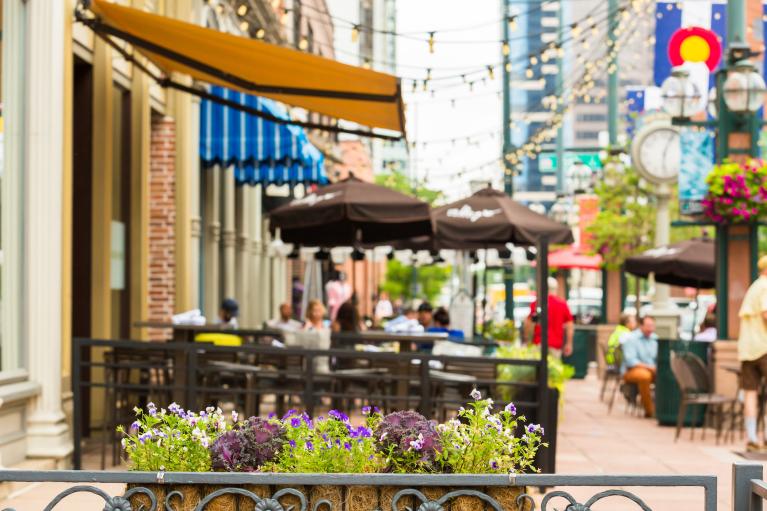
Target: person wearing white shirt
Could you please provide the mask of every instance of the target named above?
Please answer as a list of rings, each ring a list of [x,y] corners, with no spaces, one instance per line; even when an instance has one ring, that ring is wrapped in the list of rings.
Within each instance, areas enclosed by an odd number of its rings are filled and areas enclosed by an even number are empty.
[[[375,317],[379,320],[388,318],[392,317],[394,313],[392,304],[389,298],[388,293],[382,291],[376,304],[374,313]]]
[[[287,331],[297,331],[302,329],[302,323],[292,318],[293,312],[291,304],[287,303],[282,303],[279,308],[279,317],[268,321],[267,324],[270,328]]]

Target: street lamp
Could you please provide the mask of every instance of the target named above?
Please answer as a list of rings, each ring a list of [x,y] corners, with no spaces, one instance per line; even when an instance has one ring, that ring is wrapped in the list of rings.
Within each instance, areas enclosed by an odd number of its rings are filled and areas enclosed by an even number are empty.
[[[740,60],[734,64],[729,71],[723,86],[723,92],[724,100],[728,108],[731,112],[741,114],[754,113],[762,106],[765,93],[767,89],[765,82],[761,75],[757,72],[753,64],[747,60]]]
[[[582,194],[589,190],[593,184],[592,180],[594,171],[580,160],[576,160],[568,171],[569,180],[573,188],[572,193],[577,194]]]
[[[701,111],[701,103],[702,95],[699,88],[690,78],[689,71],[682,67],[674,67],[670,75],[661,85],[662,106],[665,111],[674,118],[688,118],[696,114]]]

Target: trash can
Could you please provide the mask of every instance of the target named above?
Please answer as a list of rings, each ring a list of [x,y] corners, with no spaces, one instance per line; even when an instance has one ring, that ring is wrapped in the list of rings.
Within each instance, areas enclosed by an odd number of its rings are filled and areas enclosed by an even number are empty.
[[[574,379],[583,379],[587,375],[590,356],[594,350],[595,342],[595,331],[591,329],[580,328],[576,326],[574,331],[573,342],[573,351],[571,355],[567,357],[563,357],[563,362],[568,365],[573,366],[575,370]]]
[[[656,412],[657,421],[660,425],[675,426],[677,422],[677,417],[681,399],[681,393],[671,370],[670,361],[672,352],[690,352],[701,358],[707,364],[708,358],[709,343],[704,342],[669,340],[658,340],[657,374],[655,388]],[[689,427],[693,425],[697,427],[703,424],[705,409],[705,405],[694,405],[689,407],[685,419],[684,425]]]

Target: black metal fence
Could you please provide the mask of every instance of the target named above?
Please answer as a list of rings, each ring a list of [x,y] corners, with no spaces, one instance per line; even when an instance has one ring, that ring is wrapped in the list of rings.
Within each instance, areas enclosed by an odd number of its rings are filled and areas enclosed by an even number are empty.
[[[373,511],[377,509],[415,509],[437,511],[452,509],[491,509],[495,511],[508,511],[512,509],[540,510],[563,509],[587,511],[597,504],[599,509],[610,509],[629,501],[630,508],[648,511],[652,508],[641,494],[643,488],[702,489],[702,498],[697,492],[689,497],[700,503],[683,508],[717,511],[717,477],[704,475],[577,475],[545,474],[496,475],[340,474],[219,473],[86,472],[82,471],[0,471],[0,481],[29,482],[63,482],[74,484],[56,496],[45,509],[51,509],[69,495],[82,492],[93,493],[104,499],[104,510],[130,511],[142,503],[144,511],[193,509],[199,511],[207,509],[293,511],[323,510],[334,511]],[[759,465],[734,465],[734,511],[754,511],[761,508],[761,496],[757,507],[739,498],[741,494],[750,499],[752,481],[750,477]],[[129,489],[121,496],[112,496],[100,487],[92,486],[99,483],[127,483]],[[373,497],[362,503],[348,499],[349,494],[360,489]],[[535,487],[546,489],[543,494],[532,497],[528,490]]]
[[[502,405],[512,400],[520,412],[546,428],[549,449],[544,450],[538,465],[550,473],[555,468],[557,392],[539,384],[542,363],[538,360],[523,360],[486,357],[435,356],[422,353],[365,352],[348,349],[324,350],[274,347],[255,343],[236,347],[224,347],[206,343],[118,341],[76,338],[73,347],[74,438],[75,442],[74,466],[81,468],[83,439],[87,436],[100,443],[102,468],[110,451],[113,463],[119,460],[119,437],[115,431],[118,425],[128,426],[134,419],[133,408],[153,402],[161,406],[175,402],[187,409],[200,409],[221,403],[232,403],[243,415],[262,415],[268,411],[280,414],[292,406],[311,413],[332,407],[349,411],[364,404],[375,405],[386,411],[397,409],[416,409],[426,416],[443,419],[468,401],[471,390],[475,388]],[[536,376],[530,381],[505,381],[498,379],[498,367],[505,365],[528,366]]]

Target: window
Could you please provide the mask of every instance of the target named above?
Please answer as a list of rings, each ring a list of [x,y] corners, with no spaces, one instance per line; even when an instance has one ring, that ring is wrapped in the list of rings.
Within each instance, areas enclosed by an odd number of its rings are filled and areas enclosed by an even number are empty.
[[[576,140],[597,140],[599,137],[599,131],[578,131],[575,135]]]
[[[607,115],[603,113],[584,113],[582,114],[578,114],[576,118],[579,122],[607,122]]]

